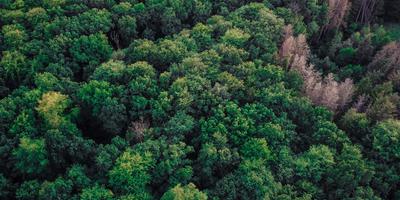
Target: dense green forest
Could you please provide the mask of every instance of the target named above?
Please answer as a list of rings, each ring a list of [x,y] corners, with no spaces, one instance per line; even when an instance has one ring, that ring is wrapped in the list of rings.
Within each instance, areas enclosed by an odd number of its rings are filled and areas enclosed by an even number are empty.
[[[143,0],[0,0],[0,199],[39,200],[285,200],[337,199],[358,200],[400,199],[400,53],[400,0]]]

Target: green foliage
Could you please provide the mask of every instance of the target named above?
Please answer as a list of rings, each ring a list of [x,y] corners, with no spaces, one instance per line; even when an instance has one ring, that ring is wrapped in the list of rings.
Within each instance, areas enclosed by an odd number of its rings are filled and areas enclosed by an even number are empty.
[[[343,48],[339,50],[337,57],[337,63],[342,64],[349,63],[353,60],[354,60],[356,54],[356,50],[353,48]]]
[[[39,191],[39,198],[40,200],[45,199],[54,200],[58,199],[62,200],[66,200],[71,198],[72,187],[72,183],[70,180],[66,180],[60,177],[58,178],[52,182],[45,181],[44,184],[43,182]]]
[[[263,159],[266,161],[271,160],[271,153],[268,147],[267,143],[265,139],[251,139],[251,140],[247,142],[241,147],[241,151],[240,151],[242,155],[245,159]]]
[[[179,184],[177,185],[173,188],[168,191],[162,196],[161,200],[206,200],[208,199],[206,194],[198,190],[194,184],[192,183],[187,184],[189,185],[182,186]]]
[[[10,85],[14,87],[26,78],[29,74],[33,72],[33,69],[30,69],[28,65],[26,60],[26,56],[25,56],[18,51],[3,51],[3,54],[0,63],[1,70],[5,72],[2,76],[7,80],[13,80],[16,82],[12,84]]]
[[[394,96],[395,98],[388,96],[382,95],[384,96],[378,96],[377,98],[368,109],[367,112],[368,117],[372,119],[372,121],[379,121],[389,119],[394,117],[396,111],[396,105],[395,103],[397,98]],[[382,94],[384,93],[379,93]]]
[[[33,7],[35,8],[31,8],[26,14],[26,17],[30,24],[35,25],[37,25],[43,22],[46,22],[49,18],[49,16],[46,10],[47,9],[45,9],[41,7]]]
[[[73,41],[72,46],[69,50],[71,54],[74,61],[80,66],[84,66],[83,69],[78,68],[73,70],[76,75],[83,78],[84,80],[88,78],[93,72],[96,66],[105,61],[108,60],[111,54],[112,50],[111,46],[108,43],[106,36],[102,34],[95,34],[97,35],[82,36],[78,38]]]
[[[179,138],[190,132],[193,128],[194,124],[194,120],[191,116],[181,112],[179,112],[167,122],[165,126],[166,126],[165,129],[166,135],[170,135],[173,137]]]
[[[290,24],[293,26],[293,30],[296,35],[301,34],[306,34],[307,32],[307,27],[304,21],[304,17],[301,15],[299,15],[294,12],[290,9],[283,7],[277,7],[277,8],[273,10],[275,14],[285,20],[285,23]]]
[[[149,183],[151,181],[151,177],[148,171],[153,167],[154,163],[151,153],[147,152],[143,154],[136,153],[128,149],[117,159],[114,167],[110,170],[109,175],[109,182],[112,187],[117,194],[126,194],[133,195],[137,198],[142,199],[151,199],[151,194],[147,191],[146,187]]]
[[[135,37],[137,33],[136,28],[136,20],[134,17],[128,16],[122,16],[118,21],[118,26],[120,30],[121,31],[119,31],[124,41],[124,43],[131,43],[132,39],[133,38]]]
[[[188,159],[188,155],[193,152],[193,148],[189,146],[182,142],[177,142],[173,144],[169,144],[167,140],[161,139],[157,140],[149,140],[136,146],[136,151],[143,152],[149,152],[152,154],[155,161],[153,170],[152,171],[153,176],[152,179],[152,184],[157,185],[165,185],[165,189],[172,187],[179,183],[186,184],[192,178],[193,172],[192,168],[190,165],[192,161]],[[166,190],[161,190],[162,193]]]
[[[26,137],[22,137],[17,148],[13,152],[13,157],[17,160],[15,165],[16,169],[23,173],[30,175],[34,175],[41,174],[46,168],[48,163],[47,156],[47,152],[45,148],[45,144],[43,139],[31,139]]]
[[[98,81],[94,80],[82,86],[78,92],[77,96],[83,104],[84,108],[89,109],[85,111],[91,116],[92,116],[99,120],[101,125],[106,132],[113,134],[117,134],[122,130],[123,126],[126,122],[126,107],[120,103],[117,97],[120,88],[111,85],[107,82],[103,81]]]
[[[261,4],[253,3],[242,7],[235,12],[230,15],[231,20],[232,18],[233,25],[241,29],[247,33],[252,33],[253,35],[252,41],[249,45],[249,52],[252,58],[257,58],[267,62],[272,60],[272,57],[277,48],[275,41],[278,41],[279,39],[280,32],[283,26],[283,20],[274,15],[271,11]]]
[[[28,110],[25,110],[20,113],[14,121],[9,130],[9,133],[13,135],[17,135],[20,137],[32,137],[36,135],[38,131],[34,124],[35,123],[35,119],[32,111]]]
[[[240,48],[244,46],[244,45],[250,37],[250,35],[246,33],[239,29],[230,29],[226,31],[224,36],[221,37],[223,43],[227,43],[226,44],[235,46]]]
[[[349,133],[349,136],[354,140],[359,141],[357,142],[365,141],[369,138],[371,122],[370,121],[367,117],[365,113],[359,113],[354,109],[350,109],[342,118],[340,122],[340,127],[347,133]]]
[[[83,167],[79,165],[73,165],[68,171],[67,173],[68,179],[72,181],[74,185],[74,187],[80,190],[89,186],[91,181],[87,176]]]
[[[365,70],[366,69],[359,65],[355,65],[349,64],[351,65],[346,65],[345,67],[340,70],[339,74],[338,74],[341,79],[344,80],[349,77],[353,77],[355,80],[359,80],[361,79],[363,74]]]
[[[212,33],[212,29],[209,27],[201,23],[199,23],[192,29],[191,34],[192,37],[196,43],[197,47],[201,50],[203,50],[209,48],[209,46],[213,44],[213,39],[211,33]]]
[[[44,94],[43,95],[41,100],[39,100],[38,105],[36,109],[38,112],[51,127],[55,128],[59,126],[63,119],[62,116],[63,111],[69,106],[69,104],[68,97],[58,92],[48,92]]]
[[[23,182],[17,190],[16,193],[16,198],[20,200],[38,199],[39,192],[40,188],[40,184],[37,180],[33,180],[31,181],[27,181]]]
[[[150,200],[155,199],[198,200],[331,199],[398,199],[400,180],[399,96],[400,88],[399,58],[400,46],[396,39],[396,24],[388,25],[387,20],[396,18],[393,13],[397,6],[390,0],[377,0],[375,6],[362,6],[366,1],[354,0],[351,10],[344,10],[348,1],[286,0],[257,1],[253,0],[147,0],[92,0],[88,1],[66,0],[0,0],[0,199],[58,199]],[[337,14],[344,15],[343,24],[331,25]],[[291,70],[280,66],[285,59],[292,64]],[[337,107],[338,103],[341,107],[333,112],[322,106]],[[364,13],[369,14],[361,20],[356,17]]]
[[[330,198],[334,199],[337,198],[349,198],[350,194],[356,193],[357,190],[364,189],[362,186],[368,183],[371,179],[374,174],[374,168],[364,161],[362,157],[361,152],[357,147],[345,145],[340,155],[338,156],[336,165],[332,171],[328,179],[328,183],[331,183],[330,187],[332,190],[334,187],[337,191],[333,192]]]
[[[400,122],[397,120],[386,120],[376,125],[372,131],[373,139],[373,147],[378,153],[385,161],[398,160],[400,157],[399,141],[400,134],[399,129],[400,131]]]
[[[2,31],[3,41],[6,49],[16,49],[20,46],[27,40],[27,36],[23,27],[17,24],[18,25],[6,25],[2,27]]]
[[[387,29],[392,40],[400,40],[400,25],[396,24],[389,24],[384,28],[388,28]]]
[[[226,176],[220,181],[217,183],[214,196],[215,195],[220,198],[233,199],[237,199],[237,198],[249,200],[252,199],[259,199],[272,198],[280,188],[280,185],[275,182],[273,177],[270,171],[262,164],[265,163],[261,160],[245,160],[239,167],[234,174],[230,174]]]
[[[8,191],[8,183],[7,179],[2,175],[4,174],[0,174],[0,197],[5,198],[6,198],[9,192]]]
[[[60,89],[61,85],[60,87],[59,79],[52,74],[47,72],[43,72],[45,73],[36,74],[34,78],[35,79],[34,81],[36,86],[43,91],[48,91],[53,90]]]
[[[113,199],[113,194],[110,190],[106,189],[103,187],[96,185],[96,186],[89,188],[84,189],[80,195],[80,199],[83,200],[109,200]]]
[[[329,147],[322,145],[318,146],[313,146],[306,152],[298,158],[295,162],[295,170],[297,175],[304,178],[308,180],[316,183],[322,179],[323,179],[327,172],[331,170],[331,169],[335,163],[334,154]]]

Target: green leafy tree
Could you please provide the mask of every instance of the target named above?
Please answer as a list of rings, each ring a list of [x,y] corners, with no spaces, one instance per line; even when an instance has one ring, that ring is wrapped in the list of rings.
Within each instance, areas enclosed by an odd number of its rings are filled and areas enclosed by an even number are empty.
[[[342,199],[349,198],[357,192],[357,190],[366,189],[366,188],[362,186],[369,184],[374,174],[374,168],[367,162],[363,158],[360,149],[354,146],[345,145],[342,150],[341,154],[337,158],[336,164],[334,168],[328,172],[330,174],[327,181],[329,185],[329,193],[329,198],[334,199]],[[336,191],[333,190],[336,189]]]
[[[177,185],[173,188],[167,191],[161,198],[161,200],[206,200],[208,199],[206,194],[198,190],[194,184],[192,183],[187,184],[189,185],[182,186],[179,184]]]
[[[97,185],[96,186],[89,188],[85,188],[80,195],[80,199],[83,200],[109,200],[113,199],[113,195],[112,191],[101,186]]]
[[[193,117],[182,112],[178,112],[175,116],[170,119],[166,124],[164,130],[169,137],[174,140],[178,140],[183,139],[186,134],[190,133],[190,132],[194,127],[195,122]]]
[[[295,170],[297,175],[308,180],[313,181],[317,183],[326,177],[327,174],[335,164],[334,154],[330,148],[321,144],[320,146],[313,146],[306,152],[299,157],[295,162]]]
[[[33,7],[27,12],[26,17],[30,25],[34,26],[44,22],[48,21],[49,17],[48,13],[47,12],[44,8],[40,7]],[[38,6],[40,6],[39,4]]]
[[[91,181],[87,175],[86,175],[84,167],[80,165],[74,165],[68,170],[67,175],[68,179],[72,181],[73,184],[75,189],[81,190],[84,188],[88,187],[90,185]]]
[[[273,60],[273,55],[277,50],[277,46],[276,41],[279,41],[279,36],[283,27],[283,20],[274,15],[272,11],[267,8],[262,4],[256,3],[251,3],[238,9],[229,16],[234,26],[242,30],[247,33],[252,33],[253,35],[252,41],[247,49],[251,56],[251,58],[257,58],[267,62]]]
[[[267,143],[265,139],[257,139],[253,138],[255,139],[251,139],[242,146],[240,151],[242,155],[245,159],[262,159],[266,161],[271,160],[272,158],[271,152],[268,147]]]
[[[261,159],[255,159],[253,160],[246,160],[241,163],[238,168],[233,174],[229,174],[222,179],[218,183],[217,181],[216,187],[212,194],[218,197],[231,200],[236,199],[259,199],[272,198],[279,191],[281,186],[275,181],[270,170],[263,165],[264,161]]]
[[[58,92],[48,92],[44,94],[43,95],[40,101],[39,99],[38,105],[36,109],[39,113],[50,126],[50,127],[57,128],[62,122],[64,120],[62,116],[65,109],[69,106],[70,102],[68,98],[69,97]]]
[[[11,50],[12,49],[18,49],[18,47],[22,46],[25,41],[26,43],[27,37],[27,35],[23,27],[17,24],[15,25],[6,25],[2,27],[2,33],[1,31],[3,38],[3,42],[6,48]]]
[[[25,55],[18,51],[3,51],[3,55],[0,62],[0,66],[4,72],[4,78],[6,78],[6,80],[12,80],[16,82],[10,84],[11,87],[16,87],[19,83],[27,78],[27,76],[33,72],[33,69],[29,68],[26,57]]]
[[[65,178],[60,177],[58,178],[52,182],[45,181],[44,184],[43,182],[39,191],[39,199],[42,200],[46,199],[51,200],[66,200],[71,198],[72,188],[72,181],[68,180],[63,179]]]
[[[37,135],[38,131],[35,124],[35,118],[33,112],[30,110],[24,110],[18,115],[12,124],[9,130],[9,134],[15,135],[19,137],[33,137]]]
[[[83,31],[82,32],[86,34],[94,34],[99,32],[108,33],[112,26],[111,15],[111,14],[108,10],[104,9],[101,9],[93,8],[79,15],[78,18],[80,27]]]
[[[94,35],[84,36],[84,35],[74,40],[71,47],[69,51],[72,56],[73,60],[76,64],[73,70],[76,76],[81,80],[86,80],[93,72],[98,65],[103,62],[109,59],[112,53],[112,49],[107,40],[106,36],[102,34],[92,34]]]
[[[239,29],[230,29],[225,32],[225,34],[221,38],[223,42],[229,45],[232,45],[241,48],[243,48],[246,42],[249,40],[250,36],[250,35],[246,33]]]
[[[8,189],[9,185],[8,180],[2,175],[4,174],[0,174],[0,197],[3,198],[7,198],[9,193],[9,187]]]
[[[368,107],[367,112],[366,112],[368,117],[374,122],[386,120],[394,117],[394,116],[396,112],[396,102],[398,98],[397,96],[382,95],[385,93],[381,93],[373,103]]]
[[[90,118],[98,119],[100,123],[94,123],[101,126],[106,132],[112,135],[117,134],[121,132],[127,120],[126,115],[126,107],[120,102],[118,97],[121,93],[122,88],[111,85],[107,82],[103,81],[99,81],[93,80],[83,85],[79,90],[77,95],[79,100],[82,102],[82,107],[88,109],[83,114]],[[96,136],[98,138],[102,136]]]
[[[15,166],[17,170],[25,174],[32,175],[37,175],[42,173],[46,169],[48,162],[47,156],[47,152],[45,148],[45,143],[43,139],[31,139],[26,137],[20,138],[19,146],[13,152],[13,156],[16,160]]]
[[[361,141],[366,141],[371,140],[370,136],[370,126],[371,122],[370,121],[367,117],[365,113],[360,113],[358,112],[354,109],[350,109],[342,118],[340,122],[340,128],[347,132],[352,140],[365,144]]]
[[[39,192],[40,188],[40,184],[37,180],[33,180],[31,181],[27,181],[23,182],[20,186],[16,191],[16,195],[15,195],[17,199],[21,200],[38,199]]]
[[[322,121],[317,123],[315,128],[317,129],[313,135],[313,142],[316,143],[328,145],[330,147],[334,149],[339,149],[345,144],[349,142],[349,138],[348,137],[342,130],[338,129],[336,125],[334,123],[326,121]]]
[[[137,34],[137,32],[136,28],[137,28],[136,20],[134,17],[127,15],[129,16],[122,16],[118,21],[119,32],[123,40],[123,43],[126,44],[130,44],[133,40]]]
[[[132,42],[129,46],[129,47],[124,50],[125,51],[126,59],[127,63],[133,63],[139,61],[146,61],[151,63],[153,59],[153,52],[155,52],[157,47],[154,43],[153,41],[144,39],[137,39]]]
[[[372,131],[373,139],[373,147],[382,158],[386,161],[391,161],[398,160],[400,157],[399,141],[400,133],[400,121],[396,120],[389,119],[382,122],[381,122],[374,127]]]
[[[102,81],[107,81],[107,82],[115,84],[120,83],[127,83],[127,81],[129,81],[124,79],[124,75],[126,72],[126,66],[124,62],[115,60],[110,60],[110,61],[103,63],[98,67],[96,69],[93,73],[90,78],[93,80]]]
[[[193,27],[193,28],[191,32],[191,36],[195,41],[199,50],[203,50],[208,48],[212,45],[213,41],[212,35],[212,31],[210,27],[205,25],[201,23],[200,23]]]
[[[115,165],[109,173],[109,182],[116,194],[127,195],[132,195],[136,198],[143,199],[151,199],[151,194],[147,191],[147,187],[151,180],[151,176],[148,171],[154,166],[154,161],[151,154],[149,152],[145,152],[141,154],[128,149],[117,159]]]
[[[111,144],[104,145],[100,145],[97,149],[96,155],[94,159],[95,166],[97,171],[99,175],[104,177],[107,172],[112,168],[115,161],[120,155],[124,152],[128,145],[127,141],[126,141],[121,138],[117,136],[111,140]]]
[[[34,78],[35,85],[40,89],[43,91],[47,92],[52,90],[54,91],[63,89],[62,88],[62,87],[59,79],[52,74],[48,72],[43,72],[45,73],[36,74]]]
[[[193,173],[193,170],[191,166],[191,161],[188,156],[193,152],[193,147],[189,146],[182,142],[171,143],[163,138],[161,138],[157,140],[148,140],[135,146],[135,151],[142,152],[150,152],[153,156],[155,162],[152,171],[152,177],[151,184],[157,186],[162,185],[165,190],[160,190],[159,196],[160,194],[161,196],[166,189],[174,186],[179,183],[187,184],[192,177]]]
[[[131,81],[128,84],[127,92],[129,97],[130,105],[129,113],[132,119],[149,118],[150,111],[150,107],[152,100],[156,98],[159,92],[159,90],[156,79],[156,71],[152,66],[145,62],[138,62],[127,66],[125,74],[126,79]]]

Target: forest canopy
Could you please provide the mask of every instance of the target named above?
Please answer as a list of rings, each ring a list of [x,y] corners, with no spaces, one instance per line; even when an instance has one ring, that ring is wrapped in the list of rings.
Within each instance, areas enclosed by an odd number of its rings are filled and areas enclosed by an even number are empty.
[[[400,53],[400,2],[392,0],[163,0],[0,0],[0,199],[75,200],[261,200],[269,199],[286,200],[336,199],[359,200],[400,199]]]

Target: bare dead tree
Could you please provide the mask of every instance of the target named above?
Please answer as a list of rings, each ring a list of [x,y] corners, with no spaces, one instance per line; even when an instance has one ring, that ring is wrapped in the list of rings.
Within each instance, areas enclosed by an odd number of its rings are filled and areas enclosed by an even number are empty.
[[[111,41],[113,41],[116,46],[117,50],[118,49],[122,48],[120,46],[120,41],[119,34],[115,31],[111,31],[110,36]]]
[[[391,42],[383,47],[374,57],[373,61],[367,67],[371,70],[382,73],[385,77],[389,77],[398,70],[400,70],[400,42]]]
[[[288,38],[292,36],[293,36],[293,27],[290,23],[289,25],[284,26],[283,31],[283,37],[284,35],[283,39],[284,41]]]
[[[290,70],[295,70],[303,77],[303,90],[305,95],[309,97],[314,104],[328,107],[331,111],[337,111],[347,105],[351,100],[354,90],[353,80],[347,79],[343,82],[340,83],[335,80],[333,74],[329,74],[326,78],[322,78],[322,75],[314,69],[314,66],[309,64],[310,50],[304,35],[299,35],[297,38],[290,34],[290,27],[285,28],[285,33],[284,35],[285,39],[280,49],[279,54],[280,61]]]
[[[294,54],[294,52],[296,44],[295,38],[293,36],[289,36],[291,37],[286,38],[284,42],[283,42],[279,52],[279,57],[281,64],[285,66],[287,68],[285,69],[290,69],[290,68]]]
[[[328,0],[328,24],[322,27],[320,33],[319,38],[321,38],[327,31],[332,29],[336,29],[345,24],[345,20],[344,22],[345,17],[350,9],[350,7],[351,3],[347,0]]]
[[[400,88],[400,69],[396,70],[394,70],[388,77],[389,80],[393,83],[395,87]]]
[[[368,99],[366,95],[362,95],[358,96],[357,100],[354,105],[353,107],[358,111],[356,112],[364,112],[366,109],[366,107]]]
[[[338,103],[338,107],[341,108],[345,107],[351,100],[355,89],[354,86],[353,80],[352,80],[348,78],[343,82],[341,82],[338,86],[339,95],[338,93],[339,98],[337,102]]]
[[[300,13],[301,9],[301,7],[299,3],[300,2],[295,1],[291,1],[288,6],[292,11],[296,13]]]
[[[329,0],[328,3],[328,17],[329,21],[328,28],[337,28],[344,24],[344,19],[346,15],[349,10],[350,6],[350,4],[349,0]]]
[[[307,43],[306,38],[304,34],[300,34],[298,37],[294,37],[292,27],[293,26],[289,25],[284,28],[284,40],[279,51],[279,58],[281,62],[282,65],[286,66],[287,70],[290,70],[293,66],[294,65],[299,65],[293,62],[301,61],[298,59],[304,59],[306,63],[310,53],[309,47]]]
[[[360,0],[361,2],[361,4],[357,14],[356,21],[357,22],[365,24],[369,24],[371,22],[376,9],[377,4],[377,0]]]
[[[128,132],[132,134],[131,136],[133,137],[132,139],[136,142],[142,142],[144,138],[144,136],[145,130],[149,128],[149,122],[142,119],[139,120],[131,122],[130,126],[128,128]]]
[[[324,80],[323,87],[324,88],[321,94],[320,101],[321,102],[317,102],[317,104],[326,106],[327,107],[331,110],[335,111],[337,109],[338,105],[338,100],[340,99],[339,94],[339,89],[338,85],[339,85],[334,79],[333,74],[330,73]]]

